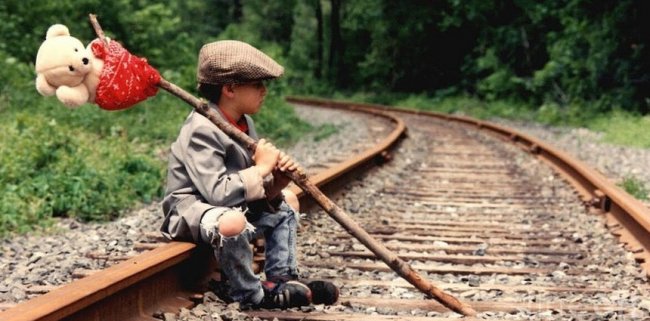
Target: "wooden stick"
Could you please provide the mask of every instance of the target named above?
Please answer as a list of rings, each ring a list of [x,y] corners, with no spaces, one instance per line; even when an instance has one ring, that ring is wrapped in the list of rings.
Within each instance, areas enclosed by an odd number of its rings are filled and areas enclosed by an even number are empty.
[[[374,239],[339,207],[323,194],[317,186],[311,182],[300,167],[299,170],[283,172],[298,186],[314,199],[330,216],[393,270],[421,291],[452,310],[466,316],[476,316],[476,311],[453,296],[444,292],[420,276],[411,266]],[[254,153],[257,142],[224,120],[210,109],[206,101],[198,99],[181,88],[161,78],[159,86],[191,105],[198,112],[206,117],[229,136],[242,144]],[[101,40],[105,41],[104,34],[94,14],[90,14],[90,19],[94,29]]]

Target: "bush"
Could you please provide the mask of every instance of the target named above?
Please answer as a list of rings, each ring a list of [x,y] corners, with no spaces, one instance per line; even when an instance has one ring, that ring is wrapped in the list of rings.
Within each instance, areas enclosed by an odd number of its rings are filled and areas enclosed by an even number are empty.
[[[0,161],[3,165],[0,171],[0,202],[3,210],[0,219],[0,231],[7,232],[22,232],[49,225],[51,217],[58,216],[76,217],[82,220],[104,220],[116,217],[123,210],[140,201],[149,201],[161,195],[164,163],[159,157],[127,140],[125,136],[116,135],[104,137],[59,123],[54,119],[35,114],[19,112],[12,121],[4,121],[1,125],[4,134],[0,142]]]

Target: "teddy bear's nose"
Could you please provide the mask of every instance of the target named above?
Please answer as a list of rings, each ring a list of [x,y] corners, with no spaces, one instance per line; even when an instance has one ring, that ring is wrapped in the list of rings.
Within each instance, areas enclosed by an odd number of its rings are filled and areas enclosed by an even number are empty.
[[[89,59],[87,58],[83,58],[82,61],[84,65],[87,65],[89,63]]]

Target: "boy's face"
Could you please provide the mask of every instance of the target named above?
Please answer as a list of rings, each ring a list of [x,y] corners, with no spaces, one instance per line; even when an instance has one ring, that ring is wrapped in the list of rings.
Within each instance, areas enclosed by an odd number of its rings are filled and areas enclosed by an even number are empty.
[[[234,84],[232,89],[235,93],[234,98],[240,112],[244,114],[254,114],[258,112],[262,105],[267,91],[266,87],[263,81],[258,81],[254,82],[241,84]]]

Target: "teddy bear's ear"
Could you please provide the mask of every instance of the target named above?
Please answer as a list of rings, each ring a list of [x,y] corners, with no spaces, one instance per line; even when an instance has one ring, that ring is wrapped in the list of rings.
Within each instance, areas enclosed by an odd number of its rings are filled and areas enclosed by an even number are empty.
[[[36,79],[36,88],[39,93],[44,96],[51,96],[55,94],[56,90],[56,88],[50,85],[45,78],[45,76],[39,73]]]
[[[48,39],[59,36],[68,36],[70,35],[69,30],[65,25],[60,24],[56,24],[51,26],[48,30],[46,35],[46,39]]]

